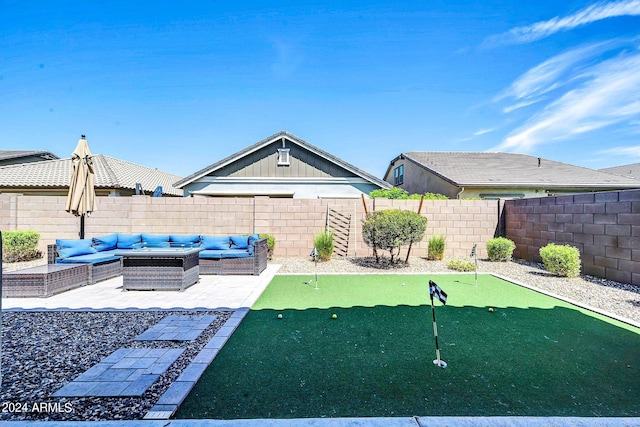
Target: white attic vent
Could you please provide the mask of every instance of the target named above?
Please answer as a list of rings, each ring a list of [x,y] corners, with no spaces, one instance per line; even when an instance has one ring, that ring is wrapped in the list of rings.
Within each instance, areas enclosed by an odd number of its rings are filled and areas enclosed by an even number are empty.
[[[278,166],[286,166],[290,165],[290,158],[289,153],[290,149],[286,148],[281,148],[279,149],[278,150]]]

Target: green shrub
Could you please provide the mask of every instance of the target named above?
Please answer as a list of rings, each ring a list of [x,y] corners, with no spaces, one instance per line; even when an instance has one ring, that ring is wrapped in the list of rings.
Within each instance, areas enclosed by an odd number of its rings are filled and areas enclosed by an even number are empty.
[[[408,193],[407,191],[397,187],[393,187],[392,189],[380,189],[374,190],[368,195],[372,198],[377,198],[398,199],[408,199]]]
[[[384,250],[389,251],[391,264],[400,260],[399,254],[401,246],[418,242],[423,238],[426,228],[427,222],[426,218],[414,212],[410,211],[394,209],[370,212],[363,222],[363,239],[368,246],[373,248],[377,263],[381,262],[377,250]]]
[[[556,245],[551,243],[538,250],[546,270],[555,274],[566,277],[575,277],[579,275],[581,266],[579,249],[569,245]]]
[[[314,246],[318,253],[318,259],[321,261],[328,261],[331,259],[334,249],[334,237],[332,231],[323,231],[316,235],[314,239]]]
[[[39,233],[35,231],[4,231],[2,234],[2,244],[3,248],[2,255],[2,260],[5,262],[16,262],[33,260],[41,257],[41,252],[37,250],[40,237]]]
[[[424,195],[425,200],[450,200],[448,199],[450,198],[445,195],[437,193],[426,192]]]
[[[475,271],[476,267],[474,263],[468,260],[453,259],[448,262],[447,267],[450,269],[463,272]]]
[[[511,260],[512,254],[516,246],[515,246],[514,242],[506,238],[498,237],[489,240],[486,245],[489,261],[501,261],[505,262]]]
[[[406,190],[396,187],[391,188],[393,189],[380,189],[374,190],[368,194],[372,198],[382,198],[403,200],[416,199],[420,199],[424,195],[419,194],[409,194]],[[424,196],[425,200],[448,200],[449,198],[444,195],[436,193],[426,192]]]
[[[261,238],[266,238],[267,240],[267,254],[268,260],[272,260],[275,247],[275,243],[276,243],[274,235],[261,233],[259,236]]]
[[[444,257],[445,246],[445,242],[446,238],[442,234],[437,236],[431,236],[428,241],[428,254],[427,259],[432,260],[442,260]]]

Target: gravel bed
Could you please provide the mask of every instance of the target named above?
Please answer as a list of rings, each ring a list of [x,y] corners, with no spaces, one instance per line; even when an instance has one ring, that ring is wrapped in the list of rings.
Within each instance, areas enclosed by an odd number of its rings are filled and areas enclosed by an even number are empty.
[[[548,273],[541,264],[516,260],[509,262],[494,262],[478,259],[478,272],[498,274],[550,294],[556,295],[603,311],[640,324],[640,287],[585,275],[574,278],[565,278]],[[302,257],[298,258],[291,257],[283,258],[276,257],[270,262],[282,265],[278,273],[311,274],[315,272],[322,273],[429,273],[456,272],[447,268],[447,258],[443,261],[433,261],[418,257],[410,257],[409,263],[391,266],[387,264],[377,265],[373,257],[351,258],[334,257],[329,262],[317,262],[317,268],[310,259]]]
[[[142,419],[155,403],[232,314],[232,311],[140,311],[12,311],[2,313],[2,387],[0,393],[0,420],[83,421]],[[172,366],[140,397],[87,397],[57,398],[49,397],[57,390],[119,348],[142,348],[184,348],[185,350]],[[214,314],[218,316],[197,339],[190,341],[134,341],[135,337],[157,323],[168,314]]]

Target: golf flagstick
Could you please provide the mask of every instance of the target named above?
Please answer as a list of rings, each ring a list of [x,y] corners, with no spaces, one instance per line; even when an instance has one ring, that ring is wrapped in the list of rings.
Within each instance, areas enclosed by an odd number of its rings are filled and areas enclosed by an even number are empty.
[[[477,244],[474,243],[470,256],[471,257],[473,257],[475,261],[475,287],[477,287],[478,270],[477,251]]]
[[[318,281],[317,268],[317,264],[318,252],[315,246],[310,254],[310,255],[313,259],[315,264],[315,290],[318,290]]]
[[[434,294],[441,301],[443,305],[446,304],[447,294],[434,282],[430,280],[429,283],[429,290],[431,303],[433,322],[434,332],[436,351],[436,359],[432,361],[434,364],[443,368],[447,368],[447,363],[440,358],[440,353],[438,341],[438,335],[437,326],[434,303]]]

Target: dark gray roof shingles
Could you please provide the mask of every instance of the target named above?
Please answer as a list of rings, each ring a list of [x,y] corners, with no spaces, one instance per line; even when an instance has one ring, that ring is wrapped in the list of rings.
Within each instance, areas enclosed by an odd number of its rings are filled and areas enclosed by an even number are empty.
[[[523,154],[484,152],[406,152],[401,155],[419,164],[445,179],[459,186],[470,186],[505,187],[528,186],[598,188],[607,187],[638,188],[637,180],[613,175],[587,168]]]

